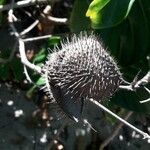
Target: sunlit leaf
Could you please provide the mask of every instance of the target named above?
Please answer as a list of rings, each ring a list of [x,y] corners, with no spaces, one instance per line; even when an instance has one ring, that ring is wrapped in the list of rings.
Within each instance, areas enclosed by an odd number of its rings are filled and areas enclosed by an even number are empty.
[[[43,77],[40,77],[36,82],[37,87],[38,86],[42,86],[41,85],[45,84],[45,81]]]
[[[59,43],[60,41],[60,37],[58,36],[53,36],[49,38],[48,37],[48,41],[47,39],[48,46],[55,45]]]
[[[36,64],[42,62],[45,58],[46,57],[45,50],[43,47],[34,57],[32,61],[32,62]]]
[[[98,24],[100,20],[101,15],[100,17],[99,13],[105,6],[110,0],[93,0],[88,9],[86,13],[86,15],[88,18],[89,16],[93,24]]]
[[[130,11],[135,0],[94,0],[90,5],[88,10],[87,11],[86,15],[91,18],[91,24],[92,28],[96,29],[112,27],[113,26],[115,26],[123,21],[128,15]]]

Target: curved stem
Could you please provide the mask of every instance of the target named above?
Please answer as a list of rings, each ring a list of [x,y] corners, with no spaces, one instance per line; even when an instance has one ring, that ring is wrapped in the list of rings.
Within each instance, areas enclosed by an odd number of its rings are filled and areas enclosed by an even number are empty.
[[[123,119],[114,113],[104,106],[96,101],[92,99],[89,100],[94,103],[94,104],[98,106],[105,111],[120,121],[126,125],[140,134],[143,135],[143,139],[147,139],[146,138],[150,139],[150,135],[149,134],[142,131],[134,126]]]

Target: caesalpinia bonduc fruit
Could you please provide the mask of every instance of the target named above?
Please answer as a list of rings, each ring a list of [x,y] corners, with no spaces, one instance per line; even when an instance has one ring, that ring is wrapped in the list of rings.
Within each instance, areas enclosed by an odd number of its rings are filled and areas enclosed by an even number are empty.
[[[116,63],[110,55],[104,48],[100,40],[92,33],[89,35],[86,33],[81,32],[78,36],[74,35],[71,39],[61,44],[61,48],[56,48],[53,53],[49,54],[45,63],[42,70],[45,81],[45,90],[48,96],[51,101],[55,101],[65,114],[70,117],[77,121],[80,119],[84,102],[87,99],[91,98],[100,102],[101,101],[112,96],[122,82],[123,81],[122,76]]]

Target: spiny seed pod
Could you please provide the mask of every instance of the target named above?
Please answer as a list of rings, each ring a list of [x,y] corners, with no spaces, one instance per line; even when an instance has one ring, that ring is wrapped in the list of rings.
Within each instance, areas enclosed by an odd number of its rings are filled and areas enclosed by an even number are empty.
[[[122,81],[122,76],[114,60],[104,48],[101,42],[93,33],[89,35],[85,33],[81,32],[79,36],[74,35],[71,41],[67,40],[67,42],[61,44],[62,49],[56,48],[53,53],[49,54],[46,62],[43,68],[43,77],[45,78],[45,82],[46,86],[45,90],[49,97],[52,101],[56,101],[61,109],[69,116],[77,121],[81,116],[83,106],[83,102],[85,99],[92,98],[95,100],[100,101],[111,96],[118,88]]]

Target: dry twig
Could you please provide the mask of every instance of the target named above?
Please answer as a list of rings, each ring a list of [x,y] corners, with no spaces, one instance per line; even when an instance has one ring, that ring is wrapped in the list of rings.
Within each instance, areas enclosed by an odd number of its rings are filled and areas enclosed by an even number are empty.
[[[34,5],[38,3],[47,3],[47,0],[21,0],[23,1],[19,1],[15,3],[13,3],[13,8],[27,7],[28,6]],[[8,4],[6,5],[0,5],[0,12],[7,10],[10,10],[12,8],[12,4]]]
[[[150,83],[150,71],[148,71],[148,72],[142,79],[138,81],[133,84],[132,83],[129,85],[125,86],[123,85],[119,86],[120,89],[124,89],[132,91],[136,90],[136,89],[141,87],[142,86],[147,84]]]
[[[42,36],[29,38],[23,39],[23,42],[29,42],[33,41],[40,40],[52,37],[51,33],[50,35],[46,35]]]
[[[20,35],[25,35],[26,34],[34,28],[39,22],[39,20],[35,20],[32,24],[20,33]]]
[[[126,125],[137,132],[143,136],[143,139],[147,139],[145,138],[150,139],[150,135],[147,134],[149,133],[146,133],[137,128],[123,119],[114,113],[104,106],[96,101],[92,99],[89,100],[100,108],[103,109],[103,110],[111,115]]]
[[[12,10],[14,2],[13,0],[12,3],[12,8],[9,10],[8,15],[8,20],[11,28],[13,32],[13,33],[17,39],[17,40],[19,44],[19,49],[21,60],[22,63],[27,66],[33,70],[34,70],[39,73],[41,73],[41,69],[40,67],[33,64],[29,62],[26,56],[25,50],[25,46],[24,42],[21,37],[19,33],[18,34],[17,30],[14,25],[13,22],[14,21],[13,18],[14,14],[13,16],[13,8]]]
[[[137,81],[136,82],[137,78],[137,75],[135,78],[132,83],[131,83],[128,85],[120,85],[119,88],[122,89],[129,90],[130,91],[134,91],[139,88],[143,86],[146,91],[150,94],[150,90],[144,86],[149,83],[150,83],[150,71],[148,71],[146,75],[141,79]],[[150,101],[150,98],[148,98],[148,99],[140,101],[140,103],[145,103]]]
[[[68,19],[66,18],[59,18],[51,16],[47,16],[47,19],[55,23],[60,24],[67,24],[68,23]]]
[[[120,125],[119,123],[117,127],[116,125],[116,127],[110,136],[105,140],[104,140],[100,146],[99,150],[103,150],[113,139],[117,136],[122,127],[123,127],[124,123],[120,122]],[[128,120],[129,118],[133,113],[134,112],[131,112],[127,113],[127,114],[124,119],[124,120]]]
[[[43,11],[43,13],[41,15],[42,17],[47,19],[52,22],[56,24],[68,24],[68,19],[66,18],[62,18],[54,17],[50,15],[51,7],[50,5],[47,5]]]

